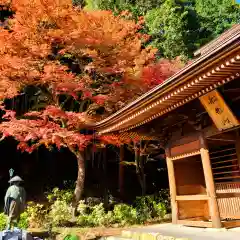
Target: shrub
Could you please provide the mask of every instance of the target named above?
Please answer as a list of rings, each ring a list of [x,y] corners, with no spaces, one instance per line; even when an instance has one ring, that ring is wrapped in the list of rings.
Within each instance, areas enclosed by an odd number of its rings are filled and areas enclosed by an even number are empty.
[[[71,189],[61,190],[58,188],[54,188],[51,192],[47,193],[47,198],[49,202],[50,203],[54,203],[55,200],[63,201],[67,203],[68,204],[70,204],[72,202],[73,196],[73,190]]]
[[[105,210],[103,206],[103,203],[98,204],[100,205],[96,205],[92,207],[92,211],[90,215],[90,216],[92,219],[92,224],[95,226],[99,226],[104,225],[105,217],[106,213],[105,215]]]
[[[110,211],[106,213],[102,203],[92,206],[91,205],[89,206],[82,201],[79,202],[78,209],[77,208],[79,215],[77,221],[78,225],[83,227],[86,226],[109,226],[113,221],[113,213]]]
[[[18,223],[18,228],[22,229],[26,229],[28,228],[30,224],[29,223],[28,213],[26,212],[25,212],[21,214],[20,219]]]
[[[43,227],[46,221],[47,210],[43,207],[45,206],[41,204],[36,204],[32,202],[29,202],[24,216],[26,216],[26,221],[28,221],[28,226],[32,228],[39,228]]]
[[[158,195],[156,197],[156,201],[159,202],[163,203],[165,205],[167,213],[171,212],[171,207],[170,194],[169,189],[161,189],[158,193]]]
[[[126,204],[118,204],[114,206],[114,208],[113,213],[115,222],[120,224],[121,225],[127,225],[136,223],[137,218],[137,214],[136,209],[133,208],[133,207]]]
[[[158,203],[154,201],[153,204],[154,217],[161,218],[161,219],[166,215],[167,211],[167,209],[165,204],[161,202]]]
[[[18,227],[22,229],[27,229],[28,227],[28,220],[27,213],[25,212],[23,213],[22,213],[20,217],[20,221],[18,223]],[[7,217],[4,213],[0,213],[0,231],[2,231],[6,229],[7,225]]]
[[[50,220],[51,221],[53,226],[63,226],[67,224],[71,221],[72,217],[72,209],[67,202],[61,200],[57,200],[51,205],[49,214],[48,216]]]
[[[86,201],[80,200],[78,205],[77,210],[80,215],[86,215],[87,214],[88,206],[85,202]]]
[[[116,223],[115,218],[113,211],[108,211],[105,215],[104,222],[104,226],[107,226],[108,227],[115,223]]]
[[[168,198],[169,198],[168,192],[162,192],[159,192],[158,196],[153,196],[137,197],[135,203],[135,207],[125,204],[118,204],[114,205],[113,210],[106,212],[103,205],[98,198],[89,198],[85,201],[80,201],[77,210],[78,214],[77,221],[77,225],[84,227],[109,226],[114,224],[118,224],[122,226],[134,224],[139,223],[143,223],[155,219],[159,219],[163,218],[167,211],[167,207],[166,207],[169,202]],[[72,216],[72,212],[71,203],[73,194],[72,190],[59,190],[58,188],[54,188],[52,192],[47,195],[48,199],[51,204],[50,209],[48,216],[53,226],[66,226],[71,220]]]
[[[136,210],[132,207],[126,204],[118,204],[114,206],[114,210],[112,211],[105,212],[105,210],[103,206],[103,203],[93,206],[89,206],[87,205],[83,202],[81,202],[78,207],[78,211],[80,215],[78,217],[77,221],[78,225],[83,227],[88,226],[94,227],[99,226],[109,226],[116,223],[120,224],[121,226],[128,225],[136,223]]]
[[[143,223],[148,220],[150,220],[154,218],[163,218],[167,212],[167,208],[165,202],[158,196],[159,197],[151,196],[146,196],[142,197],[137,197],[135,203],[136,206],[138,223]]]
[[[92,207],[89,207],[90,212],[87,214],[81,214],[78,219],[78,223],[82,226],[86,225],[89,226],[100,226],[104,225],[105,211],[104,206],[103,208],[103,203],[98,204],[100,205],[96,205]]]
[[[28,223],[27,214],[25,211],[22,215],[21,213],[20,220],[18,223],[18,227],[22,229],[27,229],[29,224]],[[7,223],[7,217],[4,213],[0,213],[0,231],[2,231],[6,229]]]
[[[3,213],[0,213],[0,231],[4,230],[5,229],[6,229],[7,220],[7,216]]]
[[[143,223],[147,221],[151,221],[154,219],[162,219],[169,209],[169,191],[160,191],[157,196],[148,196],[136,198],[134,206],[120,203],[116,204],[118,201],[111,199],[112,207],[111,206],[112,211],[107,211],[105,210],[102,202],[98,203],[100,199],[96,198],[88,198],[87,201],[80,201],[77,210],[78,215],[76,223],[78,226],[85,227],[108,226],[115,224],[122,226],[135,224],[138,223]],[[61,190],[55,187],[47,196],[50,205],[47,207],[41,204],[37,204],[30,202],[25,212],[21,216],[18,227],[25,229],[29,227],[34,228],[40,228],[42,227],[50,229],[55,226],[67,226],[70,222],[72,226],[72,209],[71,205],[73,194],[73,190]],[[0,215],[0,230],[6,229],[7,217],[2,213]]]
[[[135,202],[137,214],[138,223],[142,223],[149,219],[151,219],[153,216],[153,201],[154,201],[152,197],[150,196],[145,196],[143,197],[137,197]]]
[[[48,219],[51,222],[52,226],[63,226],[69,224],[70,221],[71,223],[72,215],[72,209],[71,204],[73,197],[73,189],[61,190],[59,188],[55,188],[51,191],[53,192],[48,193],[47,198],[49,202],[51,205],[49,210]]]
[[[77,224],[82,227],[88,226],[91,225],[91,221],[89,220],[91,220],[89,216],[90,212],[90,207],[84,202],[86,201],[80,201],[78,206],[77,210],[79,214],[78,218],[77,219]]]

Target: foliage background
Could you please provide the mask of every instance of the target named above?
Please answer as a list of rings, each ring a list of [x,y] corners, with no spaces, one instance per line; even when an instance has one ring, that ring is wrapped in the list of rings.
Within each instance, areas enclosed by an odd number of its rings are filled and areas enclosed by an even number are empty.
[[[87,227],[110,226],[121,227],[129,225],[147,223],[145,222],[159,221],[163,220],[165,216],[169,211],[169,192],[164,190],[160,191],[158,195],[152,196],[138,197],[133,205],[130,205],[118,202],[113,202],[111,209],[105,208],[101,200],[97,202],[93,201],[93,199],[89,199],[80,201],[77,208],[78,214],[76,219],[72,219],[71,205],[71,201],[73,197],[73,189],[65,190],[61,190],[55,187],[51,192],[47,193],[48,205],[37,204],[29,201],[26,211],[21,216],[18,226],[23,229],[34,228],[47,229],[51,232],[52,227],[67,227],[72,226]],[[5,230],[7,218],[2,212],[0,215],[0,230]]]
[[[230,0],[141,0],[137,1],[131,0],[123,0],[119,1],[111,0],[90,0],[86,1],[86,8],[97,9],[112,9],[116,14],[124,10],[130,11],[135,19],[141,16],[145,16],[145,26],[144,31],[149,34],[151,38],[148,43],[158,48],[161,56],[169,58],[174,58],[180,55],[185,60],[193,57],[193,52],[197,49],[215,38],[229,28],[234,24],[239,23],[240,19],[240,10],[239,5]]]

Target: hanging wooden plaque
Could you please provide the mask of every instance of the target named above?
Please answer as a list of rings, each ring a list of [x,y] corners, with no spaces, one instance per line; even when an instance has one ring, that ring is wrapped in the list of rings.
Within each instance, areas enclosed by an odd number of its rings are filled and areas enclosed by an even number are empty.
[[[228,129],[239,125],[239,122],[220,94],[217,90],[213,90],[205,95],[199,98],[199,99],[211,118],[218,129],[221,130]]]

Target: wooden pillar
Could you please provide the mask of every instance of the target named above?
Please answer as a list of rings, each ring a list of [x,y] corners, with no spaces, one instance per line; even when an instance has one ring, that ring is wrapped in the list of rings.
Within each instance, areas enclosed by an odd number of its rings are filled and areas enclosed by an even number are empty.
[[[124,145],[121,145],[120,148],[120,152],[119,167],[119,182],[118,180],[119,188],[119,192],[122,197],[124,193],[124,165],[122,163],[124,160]]]
[[[239,129],[237,129],[236,132],[236,139],[235,144],[236,152],[238,160],[238,164],[240,167],[240,138]]]
[[[209,202],[208,200],[210,214],[212,222],[212,226],[215,228],[220,228],[222,227],[219,210],[217,200],[215,187],[212,170],[209,153],[207,145],[205,140],[203,136],[202,135],[200,136],[201,150],[200,148],[201,157],[203,168],[205,180],[207,191],[207,193],[209,197]]]
[[[169,182],[170,194],[171,199],[172,217],[172,222],[173,224],[177,224],[178,218],[178,207],[176,199],[177,192],[176,183],[174,168],[173,162],[170,158],[170,151],[169,148],[165,149],[166,157],[166,158],[168,173]]]

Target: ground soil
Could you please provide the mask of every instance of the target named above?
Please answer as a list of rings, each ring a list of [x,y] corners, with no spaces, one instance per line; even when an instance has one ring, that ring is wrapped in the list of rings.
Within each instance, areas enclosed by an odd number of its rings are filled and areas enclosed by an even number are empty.
[[[82,240],[86,240],[95,239],[100,237],[104,237],[121,235],[121,231],[129,229],[130,228],[124,227],[126,228],[117,228],[119,227],[113,228],[101,227],[98,227],[94,228],[58,228],[53,230],[54,234],[55,236],[56,234],[56,240],[63,240],[65,236],[69,234],[76,235]],[[29,229],[28,231],[34,236],[36,236],[45,239],[45,238],[49,238],[49,234],[46,231],[38,229]]]
[[[159,221],[153,222],[154,221],[140,225],[134,225],[127,227],[117,227],[119,226],[113,227],[104,227],[84,228],[75,227],[67,228],[68,227],[62,228],[54,228],[53,231],[54,232],[56,236],[56,240],[63,240],[66,235],[71,234],[79,236],[80,240],[85,240],[96,239],[102,237],[115,236],[119,236],[123,230],[127,230],[131,228],[139,228],[153,225],[157,223],[159,223]],[[44,239],[48,238],[48,234],[46,231],[39,229],[28,229],[28,232],[32,233],[33,236],[37,236]],[[164,221],[166,223],[170,221]]]

